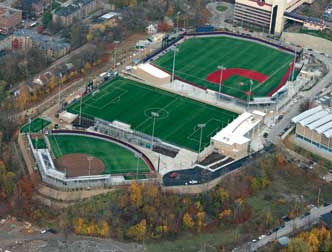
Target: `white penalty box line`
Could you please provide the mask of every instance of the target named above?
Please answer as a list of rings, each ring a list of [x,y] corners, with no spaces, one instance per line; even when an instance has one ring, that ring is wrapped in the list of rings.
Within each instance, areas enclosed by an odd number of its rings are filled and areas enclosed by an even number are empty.
[[[103,94],[99,95],[96,97],[92,96],[87,99],[83,104],[88,107],[90,107],[97,110],[102,110],[109,106],[110,105],[116,103],[120,101],[122,96],[126,95],[129,91],[125,89],[117,87],[115,87],[109,92],[105,92],[104,90]],[[92,105],[92,104],[88,102],[92,99],[92,102],[97,103],[106,97],[112,95],[112,91],[115,92],[114,89],[122,91],[121,92],[121,93],[101,106]]]

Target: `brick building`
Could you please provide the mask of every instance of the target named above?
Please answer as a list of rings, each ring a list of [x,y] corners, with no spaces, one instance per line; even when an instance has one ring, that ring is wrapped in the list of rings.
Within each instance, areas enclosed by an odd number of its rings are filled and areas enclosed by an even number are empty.
[[[46,35],[42,35],[34,31],[27,29],[21,29],[14,32],[12,36],[12,49],[28,50],[32,48],[32,47],[36,47],[42,50],[46,53],[48,57],[53,58],[58,58],[62,57],[68,53],[70,49],[70,44],[67,43],[60,39],[53,38]]]
[[[21,23],[22,19],[22,11],[20,10],[14,9],[6,6],[0,5],[0,33],[7,34],[13,31],[16,26],[17,26]]]

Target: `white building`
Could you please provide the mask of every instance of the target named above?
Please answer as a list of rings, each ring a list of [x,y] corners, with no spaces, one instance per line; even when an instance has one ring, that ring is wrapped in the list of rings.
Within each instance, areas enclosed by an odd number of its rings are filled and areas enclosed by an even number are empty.
[[[317,148],[325,151],[332,152],[332,108],[324,108],[321,106],[317,107],[313,108],[302,113],[292,119],[292,122],[296,124],[296,137],[309,143]]]
[[[297,22],[303,23],[308,22],[308,18],[313,22],[319,22],[318,20],[305,17],[291,13],[293,11],[298,7],[305,3],[310,4],[315,0],[235,0],[234,17],[234,21],[239,24],[243,23],[259,27],[265,30],[265,32],[269,32],[273,34],[282,32],[287,21],[287,20],[291,20]]]
[[[252,135],[259,127],[263,122],[265,115],[265,113],[258,111],[253,111],[252,113],[246,112],[239,116],[226,127],[220,131],[211,139],[213,147],[223,154],[223,155],[232,157],[234,159],[238,159],[247,156],[249,153],[250,144]]]

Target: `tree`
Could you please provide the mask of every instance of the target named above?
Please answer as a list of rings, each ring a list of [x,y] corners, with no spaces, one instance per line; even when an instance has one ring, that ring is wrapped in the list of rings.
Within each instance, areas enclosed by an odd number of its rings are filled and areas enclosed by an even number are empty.
[[[84,222],[83,218],[79,217],[77,218],[76,219],[74,223],[74,231],[76,234],[80,234],[82,233],[83,225],[84,227]]]
[[[260,185],[259,181],[256,177],[252,177],[251,179],[250,177],[250,186],[252,191],[255,192],[259,190],[260,189]]]
[[[183,222],[184,226],[191,229],[194,225],[194,222],[192,218],[189,213],[185,213],[183,217]]]
[[[169,4],[166,14],[168,17],[172,17],[174,13],[174,9],[172,4]]]
[[[128,232],[128,236],[132,238],[137,241],[141,241],[145,239],[146,231],[147,231],[146,224],[146,220],[144,219],[137,224],[129,228]]]
[[[203,226],[204,226],[205,212],[203,211],[199,211],[197,214],[197,229],[199,233],[201,231]]]
[[[137,0],[129,0],[129,7],[134,8],[137,6]]]
[[[8,171],[4,162],[0,160],[0,191],[2,194],[0,197],[3,196],[1,197],[5,199],[14,192],[15,182],[14,180],[16,176],[14,172]]]
[[[101,221],[101,223],[99,225],[99,235],[103,237],[108,237],[110,232],[109,228],[109,224],[104,220],[105,221]]]
[[[130,193],[130,197],[131,201],[134,206],[139,207],[143,204],[142,197],[142,189],[139,184],[135,181],[133,181],[130,186],[129,191]]]
[[[313,102],[309,99],[307,99],[303,101],[300,105],[300,113],[301,113],[309,109],[313,106]]]
[[[311,248],[303,239],[299,238],[294,238],[293,240],[292,238],[288,245],[288,249],[287,252],[312,252],[311,249]]]
[[[52,23],[52,14],[50,9],[47,9],[49,10],[45,11],[42,17],[42,23],[44,28],[48,27],[49,24]]]
[[[24,85],[22,85],[19,90],[20,93],[19,96],[17,96],[19,108],[22,110],[26,109],[28,107],[30,100],[30,94],[28,88]]]

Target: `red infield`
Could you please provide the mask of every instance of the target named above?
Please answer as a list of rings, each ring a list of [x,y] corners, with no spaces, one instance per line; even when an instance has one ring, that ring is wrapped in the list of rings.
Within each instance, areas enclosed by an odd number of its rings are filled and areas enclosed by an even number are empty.
[[[222,81],[224,81],[233,76],[234,75],[236,75],[248,78],[249,79],[255,80],[261,83],[265,82],[268,78],[269,77],[259,72],[254,71],[246,69],[238,68],[230,68],[228,69],[223,70],[222,77]],[[218,84],[220,83],[221,70],[218,70],[208,75],[207,79],[208,81],[213,83]]]

